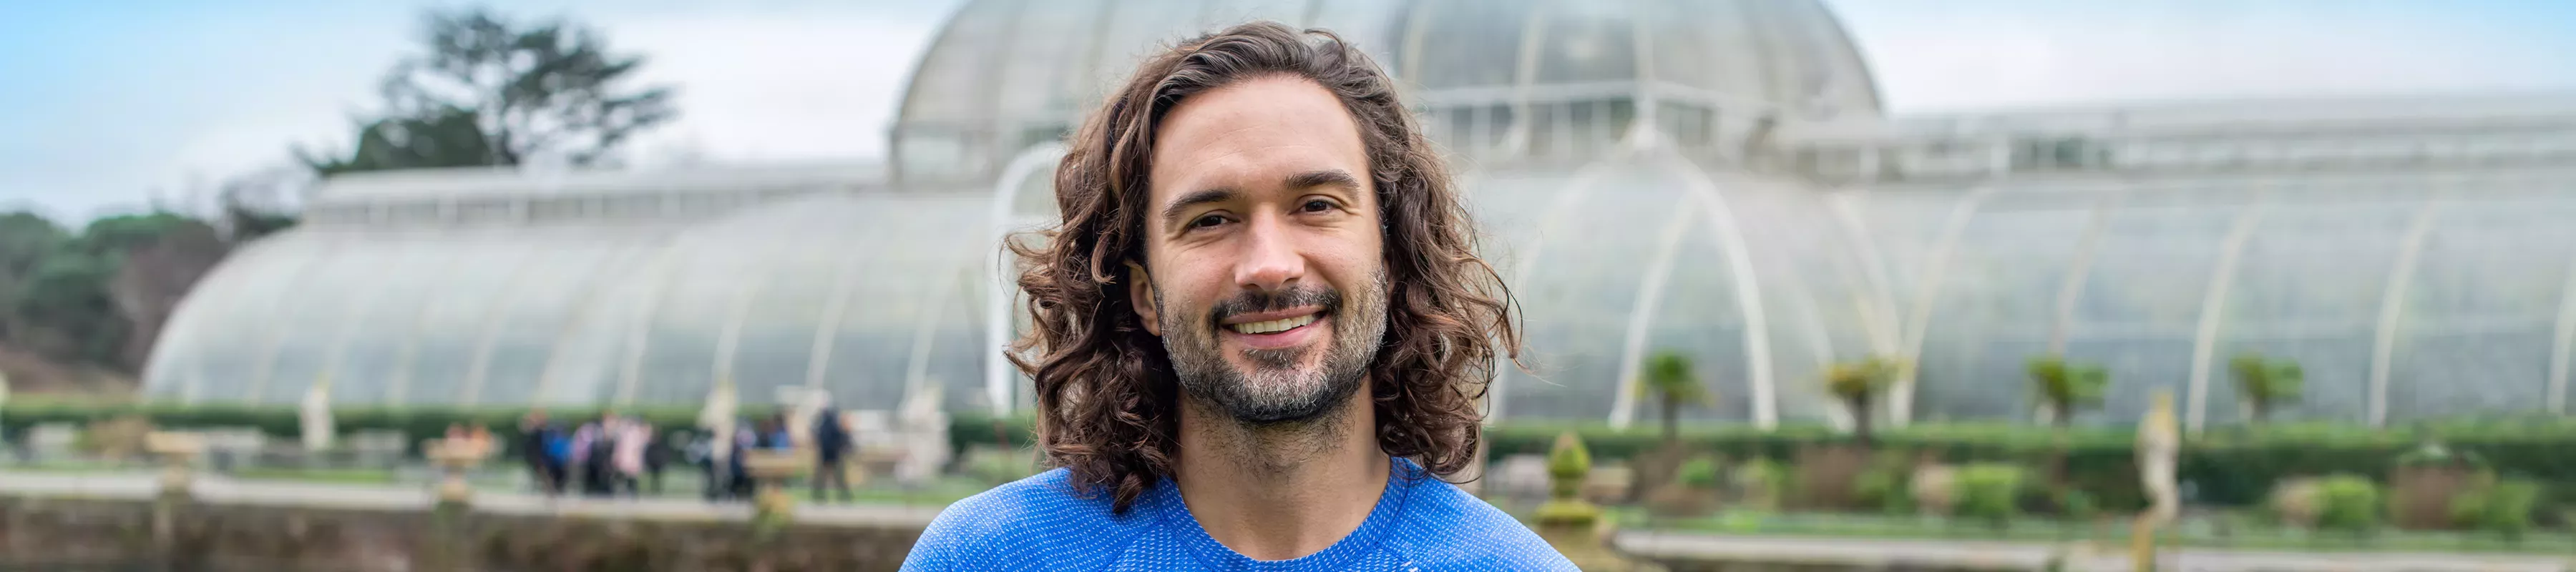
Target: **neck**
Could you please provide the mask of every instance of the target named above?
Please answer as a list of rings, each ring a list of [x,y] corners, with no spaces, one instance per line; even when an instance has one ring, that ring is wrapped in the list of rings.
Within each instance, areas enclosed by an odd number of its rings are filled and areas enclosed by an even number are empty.
[[[1373,510],[1390,477],[1390,458],[1379,448],[1367,380],[1344,405],[1312,420],[1254,425],[1238,422],[1222,411],[1188,398],[1181,399],[1178,439],[1181,450],[1173,477],[1190,512],[1211,537],[1230,549],[1256,560],[1287,560],[1319,552],[1357,530]]]

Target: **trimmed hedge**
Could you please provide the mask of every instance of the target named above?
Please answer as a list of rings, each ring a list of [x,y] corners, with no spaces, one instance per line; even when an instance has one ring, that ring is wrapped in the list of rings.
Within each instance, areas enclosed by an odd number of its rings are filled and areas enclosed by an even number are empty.
[[[2186,441],[2178,476],[2196,492],[2191,503],[2236,506],[2260,505],[2277,479],[2341,473],[2384,477],[2397,458],[2431,437],[2457,452],[2476,455],[2498,474],[2540,482],[2545,498],[2576,499],[2576,418],[2495,418],[2378,429],[2342,425],[2290,424],[2215,429]],[[108,405],[14,400],[0,408],[0,431],[15,439],[30,425],[52,422],[82,423],[137,412],[165,427],[249,426],[281,439],[298,435],[297,411],[289,406],[167,405]],[[2014,463],[2042,467],[2058,440],[2048,428],[2006,424],[1944,424],[1882,429],[1876,436],[1879,451],[1934,451],[1949,463]],[[2067,477],[2103,510],[2134,510],[2145,505],[2134,465],[2134,428],[2101,427],[2073,429],[2067,438]],[[516,446],[518,421],[526,408],[360,408],[337,409],[334,414],[341,433],[385,429],[400,431],[413,443],[442,434],[449,423],[461,421],[488,426],[503,443]],[[1595,459],[1633,458],[1662,446],[1661,435],[1654,427],[1615,432],[1604,426],[1536,422],[1503,424],[1486,432],[1493,459],[1514,454],[1546,454],[1559,433],[1576,432]],[[1790,426],[1767,432],[1744,426],[1684,428],[1680,437],[1687,447],[1737,461],[1756,458],[1788,463],[1801,447],[1851,441],[1823,426]],[[972,445],[1035,446],[1030,417],[952,414],[950,440],[959,451]],[[697,412],[693,407],[626,408],[664,430],[693,427]],[[551,419],[566,421],[596,416],[596,410],[547,408]],[[745,419],[775,410],[746,407]]]
[[[2415,449],[2424,439],[2437,439],[2452,450],[2477,456],[2498,473],[2542,482],[2548,498],[2576,499],[2576,426],[2576,418],[2495,418],[2376,429],[2346,425],[2298,424],[2220,428],[2186,439],[2177,476],[2195,493],[2188,501],[2204,505],[2255,506],[2263,502],[2275,482],[2284,478],[2344,473],[2384,477],[2400,456]],[[1933,451],[1952,464],[2003,462],[2041,468],[2057,443],[2053,430],[2025,425],[1993,424],[1945,424],[1883,429],[1876,434],[1878,450]],[[2068,479],[2102,510],[2134,511],[2146,504],[2135,466],[2134,427],[2074,428],[2066,439]],[[1680,437],[1688,448],[1722,453],[1731,459],[1758,457],[1786,462],[1805,446],[1849,442],[1850,438],[1819,426],[1791,426],[1767,433],[1747,427],[1685,428]],[[1561,431],[1576,430],[1599,459],[1629,458],[1662,446],[1659,430],[1614,431],[1601,426],[1510,424],[1488,430],[1492,456],[1544,452],[1546,440]]]

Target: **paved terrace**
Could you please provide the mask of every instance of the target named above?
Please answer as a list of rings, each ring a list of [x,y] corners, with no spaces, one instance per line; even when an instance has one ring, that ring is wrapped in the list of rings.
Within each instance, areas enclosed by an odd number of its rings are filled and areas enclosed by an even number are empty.
[[[2066,570],[2128,571],[2127,555],[2119,548],[2025,542],[1819,538],[1629,531],[1618,534],[1614,540],[1624,551],[1662,561],[1691,562],[1775,563],[1874,570],[1931,569],[2042,570],[2055,553],[2067,553]],[[2162,551],[2163,569],[2192,572],[2331,571],[2339,572],[2576,572],[2576,556],[2369,552],[2297,552],[2172,548]],[[412,487],[241,480],[200,474],[192,487],[197,501],[212,504],[292,505],[328,508],[429,510],[434,501],[429,491]],[[475,510],[508,514],[748,521],[752,509],[745,503],[709,503],[693,499],[657,498],[627,499],[553,498],[517,492],[477,491]],[[77,474],[0,471],[0,495],[121,499],[148,499],[156,493],[157,481],[150,473]],[[877,505],[800,505],[794,517],[803,524],[920,529],[939,512],[934,507]]]

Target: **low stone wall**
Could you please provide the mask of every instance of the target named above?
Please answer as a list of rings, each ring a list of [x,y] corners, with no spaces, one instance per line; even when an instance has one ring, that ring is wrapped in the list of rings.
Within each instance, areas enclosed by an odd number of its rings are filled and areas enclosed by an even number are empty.
[[[918,524],[791,524],[760,531],[744,519],[638,515],[599,517],[499,513],[468,510],[439,511],[150,501],[129,499],[0,497],[0,566],[150,563],[178,570],[346,571],[763,570],[895,570],[920,532]]]

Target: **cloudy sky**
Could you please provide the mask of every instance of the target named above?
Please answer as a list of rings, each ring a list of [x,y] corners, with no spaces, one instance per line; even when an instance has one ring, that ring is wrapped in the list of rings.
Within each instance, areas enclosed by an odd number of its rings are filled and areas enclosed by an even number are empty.
[[[30,208],[68,221],[200,193],[226,178],[289,162],[294,145],[323,150],[345,148],[354,116],[371,108],[380,74],[412,49],[419,11],[455,2],[310,0],[109,0],[66,2],[0,0],[0,209]],[[2130,2],[2055,0],[1828,0],[1860,42],[1895,112],[2100,105],[2137,101],[2576,90],[2576,2],[2546,0],[2141,0]],[[498,3],[515,16],[569,15],[605,30],[614,48],[646,55],[648,79],[679,85],[683,118],[631,148],[639,163],[678,155],[728,161],[797,161],[876,157],[910,66],[959,0],[536,0]]]

